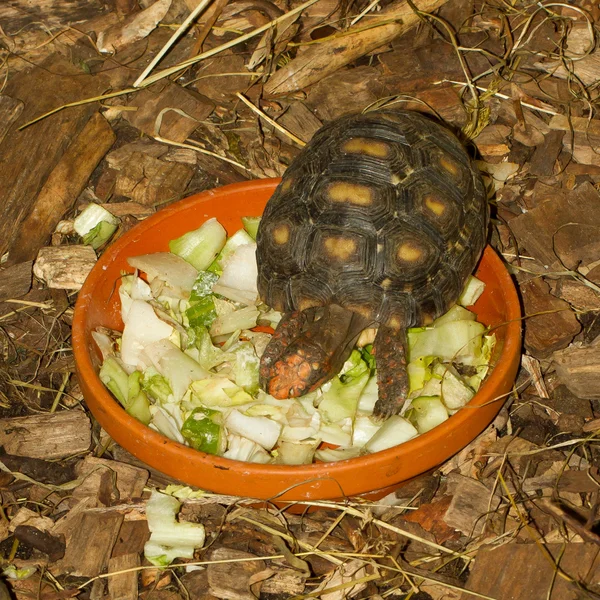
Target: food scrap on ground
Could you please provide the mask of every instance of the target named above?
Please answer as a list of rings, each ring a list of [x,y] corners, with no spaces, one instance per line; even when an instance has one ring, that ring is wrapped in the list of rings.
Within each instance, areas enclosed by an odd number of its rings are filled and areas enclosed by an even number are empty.
[[[598,562],[600,393],[597,374],[600,364],[600,170],[598,104],[600,63],[598,3],[591,0],[562,2],[450,0],[260,2],[177,0],[73,0],[69,2],[10,0],[0,5],[0,493],[1,594],[19,598],[265,598],[507,598],[552,599],[594,597],[600,593]],[[409,482],[379,502],[326,502],[299,514],[184,487],[140,463],[111,440],[88,413],[76,378],[70,344],[70,327],[78,288],[104,248],[142,219],[176,200],[218,185],[280,175],[320,125],[342,115],[380,106],[419,110],[443,119],[464,138],[485,175],[493,206],[490,240],[510,269],[523,299],[524,358],[513,392],[495,421],[470,445],[434,471]],[[150,537],[146,508],[155,490],[175,498],[169,517],[196,534],[191,557],[176,557],[169,567],[153,564],[143,552]],[[111,213],[86,230],[79,218],[93,204]]]

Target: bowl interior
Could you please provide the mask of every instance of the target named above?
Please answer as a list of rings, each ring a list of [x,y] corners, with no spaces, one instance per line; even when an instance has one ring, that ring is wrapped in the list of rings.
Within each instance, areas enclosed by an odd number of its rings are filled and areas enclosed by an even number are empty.
[[[241,228],[241,216],[260,215],[279,180],[260,180],[227,186],[191,197],[162,210],[133,228],[106,250],[88,277],[79,295],[73,322],[73,346],[76,365],[83,394],[90,410],[112,438],[134,455],[151,466],[183,482],[216,492],[263,499],[296,500],[332,499],[386,489],[436,466],[461,449],[485,428],[501,408],[504,395],[511,390],[520,357],[520,310],[515,288],[501,261],[491,248],[487,248],[477,270],[477,276],[486,283],[486,290],[474,307],[480,321],[494,329],[497,339],[493,369],[470,404],[437,428],[396,448],[346,461],[298,466],[258,465],[229,460],[202,453],[167,439],[129,416],[104,387],[97,375],[101,357],[90,333],[99,326],[122,329],[117,290],[121,273],[132,272],[126,257],[168,250],[168,241],[198,227],[208,218],[216,217],[231,234]]]

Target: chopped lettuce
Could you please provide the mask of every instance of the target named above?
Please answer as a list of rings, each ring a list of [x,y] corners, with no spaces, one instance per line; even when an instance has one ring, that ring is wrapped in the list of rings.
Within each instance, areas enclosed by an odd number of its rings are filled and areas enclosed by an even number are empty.
[[[412,400],[409,409],[406,414],[407,418],[411,421],[416,428],[419,434],[429,431],[449,418],[447,410],[439,396],[421,396]]]
[[[107,242],[116,230],[120,222],[118,218],[98,204],[90,203],[83,210],[73,221],[73,228],[83,239],[84,244],[90,245],[95,249],[100,248],[103,244]]]
[[[212,454],[222,454],[226,447],[226,437],[223,426],[223,416],[221,412],[208,408],[200,407],[194,409],[185,421],[181,429],[181,433],[190,446],[197,450]]]
[[[256,240],[258,229],[261,219],[261,217],[255,217],[250,216],[246,217],[242,217],[241,219],[243,226],[245,230],[252,239],[252,240]]]
[[[149,562],[158,567],[166,567],[177,558],[193,558],[195,549],[203,547],[205,540],[205,530],[203,524],[180,521],[176,518],[181,505],[179,501],[172,496],[153,490],[151,496],[146,505],[146,514],[150,536],[144,547],[144,555]]]
[[[171,252],[187,261],[199,271],[205,270],[211,265],[226,243],[227,235],[225,228],[218,222],[216,218],[211,218],[204,223],[200,228],[186,233],[180,237],[169,242],[169,248]]]

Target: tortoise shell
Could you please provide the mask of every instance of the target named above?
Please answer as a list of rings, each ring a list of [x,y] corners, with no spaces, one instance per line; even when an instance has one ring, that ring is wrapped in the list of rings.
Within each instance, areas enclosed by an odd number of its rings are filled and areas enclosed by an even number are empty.
[[[460,294],[466,279],[473,271],[484,249],[489,214],[485,191],[481,178],[459,140],[445,127],[416,112],[383,110],[340,118],[320,129],[287,169],[280,184],[266,206],[257,237],[258,289],[261,297],[267,304],[284,313],[337,303],[371,321],[396,330],[429,323],[447,310]]]

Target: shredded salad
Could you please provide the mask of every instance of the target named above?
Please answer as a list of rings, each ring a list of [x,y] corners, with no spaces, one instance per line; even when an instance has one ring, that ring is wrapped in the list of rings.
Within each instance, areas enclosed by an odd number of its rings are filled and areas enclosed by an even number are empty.
[[[295,399],[277,400],[259,388],[259,360],[281,315],[260,301],[256,287],[255,237],[260,217],[242,218],[243,227],[228,239],[225,228],[215,219],[208,220],[200,228],[170,242],[170,250],[127,259],[136,272],[122,276],[119,292],[124,329],[121,333],[100,327],[92,334],[103,356],[99,377],[129,414],[170,439],[207,453],[241,461],[293,465],[342,460],[390,448],[427,431],[445,421],[471,400],[488,371],[495,339],[466,307],[472,305],[482,292],[485,284],[471,276],[458,303],[430,326],[408,330],[410,393],[401,413],[381,422],[371,417],[378,396],[376,366],[368,331],[363,335],[339,374],[314,392]]]

